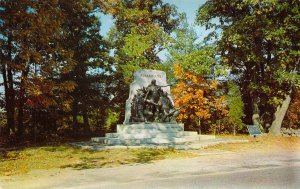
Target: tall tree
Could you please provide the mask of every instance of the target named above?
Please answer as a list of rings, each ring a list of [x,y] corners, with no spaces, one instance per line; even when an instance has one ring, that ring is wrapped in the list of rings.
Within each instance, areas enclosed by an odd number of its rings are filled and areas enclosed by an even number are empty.
[[[216,0],[208,0],[199,10],[197,20],[199,24],[203,24],[209,29],[214,29],[212,36],[221,34],[218,43],[222,63],[231,66],[232,72],[238,75],[240,80],[240,84],[246,109],[246,122],[250,125],[252,116],[254,113],[254,107],[258,107],[263,124],[265,128],[272,123],[274,134],[277,134],[286,111],[281,111],[286,107],[282,102],[286,102],[288,107],[288,101],[283,100],[289,98],[290,92],[299,80],[299,66],[300,62],[299,29],[300,22],[299,17],[300,2],[296,0],[286,1],[275,0],[273,1],[264,0],[260,1],[245,1],[235,0],[231,1],[225,0],[221,2]],[[274,114],[277,108],[278,113]],[[275,119],[272,118],[275,114]]]
[[[170,54],[169,58],[171,62],[175,62],[177,58],[192,52],[198,49],[200,45],[196,43],[196,42],[198,38],[197,34],[193,27],[191,27],[187,21],[187,18],[185,13],[181,13],[179,16],[179,23],[175,30],[174,31],[175,37],[174,35],[174,40],[168,49]]]
[[[219,119],[226,115],[226,106],[224,97],[218,95],[219,91],[219,84],[214,76],[220,71],[220,67],[215,57],[215,51],[213,46],[201,46],[197,41],[198,37],[195,31],[188,23],[185,14],[180,14],[180,22],[174,33],[175,33],[172,44],[168,49],[170,54],[167,60],[167,64],[174,68],[174,76],[173,82],[177,83],[173,86],[173,92],[175,99],[175,105],[180,108],[180,112],[178,119],[194,129],[197,128],[203,132],[207,132],[212,129],[211,125],[215,123]]]
[[[62,80],[72,80],[76,85],[75,90],[71,91],[72,107],[72,115],[73,125],[75,129],[78,127],[78,120],[82,116],[83,123],[87,130],[89,130],[89,112],[96,108],[97,101],[101,101],[104,106],[103,98],[107,99],[106,89],[104,88],[100,91],[99,85],[103,85],[108,78],[105,74],[110,68],[108,57],[108,44],[105,42],[100,34],[100,20],[95,14],[96,8],[90,0],[81,0],[79,1],[60,1],[59,4],[65,18],[65,20],[62,27],[65,37],[62,42],[63,47],[72,51],[73,55],[72,59],[76,64],[72,70],[66,74],[62,74]]]
[[[174,77],[173,64],[180,62],[187,54],[191,53],[196,50],[199,49],[200,45],[195,42],[198,38],[195,30],[191,27],[187,21],[186,15],[185,13],[181,13],[180,15],[179,13],[179,21],[178,25],[174,31],[174,33],[171,45],[168,46],[168,53],[166,62],[164,64],[166,68],[163,70],[166,71],[168,76],[169,82],[173,83]]]
[[[100,0],[95,0],[96,3],[105,14],[111,14],[116,24],[111,29],[109,33],[109,40],[114,47],[113,51],[114,57],[114,79],[113,79],[115,88],[113,96],[113,101],[118,111],[122,110],[127,96],[123,94],[128,94],[128,85],[132,79],[135,70],[143,68],[159,68],[161,61],[158,56],[158,53],[165,49],[169,42],[171,32],[175,29],[177,22],[177,15],[175,7],[160,0],[114,0],[110,1]]]
[[[134,1],[122,0],[108,1],[98,0],[104,12],[112,15],[115,20],[115,26],[111,32],[111,40],[114,42],[116,50],[114,54],[118,56],[119,63],[126,64],[139,59],[141,66],[147,66],[147,64],[161,63],[157,55],[157,54],[166,47],[165,44],[169,34],[174,30],[178,21],[176,15],[177,13],[175,7],[167,3],[164,3],[160,0],[148,0],[144,1],[140,0],[132,0]]]

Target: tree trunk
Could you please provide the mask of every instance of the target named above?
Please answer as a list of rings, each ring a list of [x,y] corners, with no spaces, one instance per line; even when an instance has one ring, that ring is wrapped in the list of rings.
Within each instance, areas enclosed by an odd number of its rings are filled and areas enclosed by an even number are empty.
[[[72,126],[73,124],[73,130],[75,130],[78,126],[78,122],[77,118],[78,114],[78,100],[75,98],[74,97],[72,111],[73,122]]]
[[[11,101],[9,100],[8,85],[6,69],[6,67],[4,63],[2,65],[2,74],[4,87],[5,97],[5,108],[6,112],[7,124],[6,128],[4,130],[4,135],[7,137],[9,137],[10,130],[12,126],[13,121],[9,118],[11,118],[10,114],[9,107],[11,107]]]
[[[198,121],[199,131],[199,135],[201,135],[201,121],[200,117]]]
[[[280,133],[282,122],[288,109],[291,99],[291,92],[289,92],[289,93],[286,97],[282,104],[283,105],[278,106],[274,116],[275,117],[269,130],[269,133],[273,135],[278,135],[282,134]]]
[[[6,106],[5,106],[7,121],[7,127],[5,133],[7,137],[9,137],[11,130],[14,134],[15,132],[15,94],[13,82],[13,75],[11,67],[12,62],[11,58],[12,56],[11,41],[11,37],[8,37],[8,57],[3,57],[5,56],[1,54],[2,64],[2,73],[4,86],[5,98]]]
[[[86,128],[88,132],[90,132],[90,128],[88,116],[87,108],[85,106],[83,109],[83,117],[84,125]]]
[[[233,131],[233,135],[236,136],[236,124],[234,124]]]
[[[15,131],[15,92],[13,84],[13,76],[11,68],[8,68],[7,73],[8,71],[8,99],[6,99],[10,101],[9,104],[8,108],[7,106],[8,116],[8,124],[9,128],[11,128],[14,133]]]
[[[18,115],[17,120],[18,124],[17,126],[18,132],[17,130],[18,140],[21,141],[22,141],[22,139],[24,131],[24,126],[23,122],[24,114],[25,94],[25,84],[29,70],[29,67],[27,67],[22,73],[20,85],[19,99],[18,108]]]

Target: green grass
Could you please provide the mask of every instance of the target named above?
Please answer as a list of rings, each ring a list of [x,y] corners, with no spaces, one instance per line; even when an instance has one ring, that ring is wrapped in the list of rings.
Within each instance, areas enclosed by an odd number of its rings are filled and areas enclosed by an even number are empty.
[[[192,157],[196,155],[188,152],[171,149],[148,149],[144,148],[140,149],[113,149],[101,151],[84,150],[67,145],[62,145],[60,146],[49,146],[33,148],[28,148],[21,150],[15,150],[9,151],[4,154],[0,155],[0,176],[7,176],[19,174],[24,174],[32,170],[39,169],[68,168],[79,169],[85,169],[107,167],[111,167],[125,164],[140,163],[148,163],[152,161],[168,158],[173,158]]]

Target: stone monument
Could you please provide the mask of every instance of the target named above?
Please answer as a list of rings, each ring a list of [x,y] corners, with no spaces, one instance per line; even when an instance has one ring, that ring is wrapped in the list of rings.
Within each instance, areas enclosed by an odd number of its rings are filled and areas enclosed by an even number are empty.
[[[143,69],[135,72],[134,77],[134,81],[131,83],[130,88],[129,97],[126,102],[125,117],[123,124],[117,125],[117,133],[107,133],[105,137],[98,137],[92,138],[92,141],[105,143],[111,145],[130,145],[153,144],[167,144],[182,143],[191,141],[200,140],[200,137],[207,139],[213,139],[215,136],[208,136],[198,135],[197,132],[188,131],[184,131],[184,125],[176,123],[176,117],[178,113],[178,109],[175,108],[170,92],[170,87],[167,83],[166,77],[166,73],[162,71]]]
[[[166,78],[166,73],[162,71],[154,70],[142,69],[144,70],[139,70],[135,72],[134,77],[134,81],[131,83],[130,88],[129,97],[126,102],[125,119],[123,124],[127,124],[131,122],[135,122],[133,117],[137,115],[132,115],[132,113],[136,113],[132,109],[137,107],[132,107],[132,105],[134,106],[138,104],[134,101],[139,98],[143,98],[149,102],[140,102],[141,107],[142,106],[146,106],[155,105],[149,101],[153,101],[157,102],[161,92],[166,92],[164,93],[170,94],[170,86],[168,86]],[[158,94],[150,94],[148,93],[153,93],[153,92]],[[173,100],[172,103],[173,105]]]

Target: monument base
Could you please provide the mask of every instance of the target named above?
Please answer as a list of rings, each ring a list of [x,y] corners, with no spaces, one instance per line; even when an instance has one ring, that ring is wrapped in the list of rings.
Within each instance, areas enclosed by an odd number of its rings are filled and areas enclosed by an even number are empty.
[[[154,144],[171,144],[182,143],[200,140],[204,140],[215,139],[215,136],[207,135],[198,135],[197,132],[189,131],[184,131],[184,125],[175,123],[133,123],[135,124],[117,125],[117,133],[107,133],[105,137],[95,137],[90,140],[97,142],[103,143],[109,145],[133,145]]]

